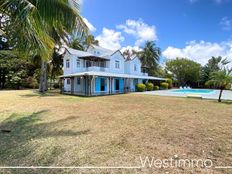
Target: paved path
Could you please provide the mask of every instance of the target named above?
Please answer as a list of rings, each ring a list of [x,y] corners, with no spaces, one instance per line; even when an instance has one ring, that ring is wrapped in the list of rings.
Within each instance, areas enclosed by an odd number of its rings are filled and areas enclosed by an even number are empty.
[[[171,91],[175,90],[177,89],[172,89],[174,90],[164,90],[152,91],[148,91],[140,93],[136,93],[139,94],[153,95],[164,96],[170,96],[181,97],[185,97],[190,94],[188,93],[189,94],[179,93],[175,93]],[[219,93],[220,91],[219,90],[215,90],[214,92],[207,94],[193,94],[196,95],[200,95],[203,97],[201,98],[208,99],[218,99]],[[232,91],[230,90],[224,90],[222,95],[222,99],[227,100],[232,100]]]

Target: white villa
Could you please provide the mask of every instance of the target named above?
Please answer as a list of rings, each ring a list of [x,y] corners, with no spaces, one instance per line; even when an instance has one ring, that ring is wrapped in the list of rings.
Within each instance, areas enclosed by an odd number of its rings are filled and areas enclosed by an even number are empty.
[[[156,77],[148,76],[148,74],[143,72],[142,69],[141,63],[138,57],[134,57],[129,60],[125,58],[119,50],[115,51],[110,50],[97,46],[93,46],[85,52],[69,48],[66,48],[66,52],[63,60],[64,68],[64,74],[61,78],[62,86],[61,92],[67,94],[89,96],[103,95],[124,93],[128,92],[132,92],[136,90],[136,84],[141,83],[145,83],[149,80],[150,81],[165,81],[165,79]]]

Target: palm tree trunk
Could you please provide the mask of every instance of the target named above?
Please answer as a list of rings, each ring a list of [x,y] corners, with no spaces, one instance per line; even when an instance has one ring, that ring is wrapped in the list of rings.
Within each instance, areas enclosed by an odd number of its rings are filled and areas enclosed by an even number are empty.
[[[224,89],[220,89],[220,92],[218,102],[221,102],[221,98],[223,90]]]
[[[47,70],[47,65],[45,61],[43,60],[41,60],[41,68],[40,77],[39,92],[41,93],[45,93],[43,92],[47,91],[47,72],[46,74]]]

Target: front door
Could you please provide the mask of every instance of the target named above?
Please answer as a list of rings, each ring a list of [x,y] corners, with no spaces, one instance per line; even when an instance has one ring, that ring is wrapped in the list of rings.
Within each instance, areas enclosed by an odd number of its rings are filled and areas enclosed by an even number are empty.
[[[115,79],[115,90],[118,91],[119,91],[119,79]]]
[[[100,83],[100,89],[101,91],[105,91],[105,79],[103,78],[101,78]]]

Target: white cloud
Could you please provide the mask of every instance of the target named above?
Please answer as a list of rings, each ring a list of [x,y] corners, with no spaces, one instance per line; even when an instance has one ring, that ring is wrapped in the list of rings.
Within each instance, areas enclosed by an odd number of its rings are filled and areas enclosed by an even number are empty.
[[[145,42],[146,41],[153,41],[158,40],[158,39],[155,26],[149,26],[148,24],[144,23],[142,19],[137,20],[137,21],[129,19],[126,22],[126,24],[122,24],[117,26],[117,29],[121,29],[122,30],[126,33],[134,36],[136,39],[135,45],[138,46],[139,46]]]
[[[87,26],[89,28],[90,32],[95,32],[96,30],[96,28],[85,18],[83,18],[83,20]]]
[[[121,48],[121,42],[125,41],[124,40],[124,38],[121,34],[121,32],[117,32],[111,29],[105,28],[103,28],[102,33],[95,38],[99,41],[100,46],[113,50],[116,50]]]
[[[219,56],[226,57],[230,59],[231,59],[232,55],[232,41],[218,43],[214,43],[202,41],[198,42],[194,41],[190,41],[192,42],[187,43],[185,47],[183,48],[177,48],[169,46],[164,52],[163,50],[163,56],[168,59],[174,59],[177,57],[183,57],[188,58],[197,62],[203,65],[207,63],[208,59],[209,59],[213,56]]]
[[[227,17],[223,17],[221,20],[220,25],[221,25],[223,30],[231,30],[232,28],[232,19],[230,19]]]

